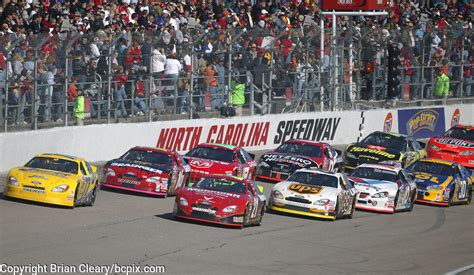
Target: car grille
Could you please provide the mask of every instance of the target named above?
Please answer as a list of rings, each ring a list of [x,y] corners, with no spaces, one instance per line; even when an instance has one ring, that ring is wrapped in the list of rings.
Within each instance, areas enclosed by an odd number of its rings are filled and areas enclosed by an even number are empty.
[[[215,214],[210,213],[203,211],[196,210],[194,209],[195,207],[203,209],[213,210],[217,212],[217,208],[213,207],[209,205],[203,204],[196,204],[192,205],[193,209],[191,215],[193,217],[206,220],[215,220]]]
[[[293,197],[286,197],[285,200],[295,202],[307,204],[311,204],[311,201],[303,198]]]
[[[35,193],[41,193],[39,194],[45,193],[45,188],[41,187],[31,186],[23,186],[23,191]]]
[[[133,186],[140,184],[140,181],[138,181],[130,179],[125,179],[121,178],[117,180],[124,186],[125,184]]]

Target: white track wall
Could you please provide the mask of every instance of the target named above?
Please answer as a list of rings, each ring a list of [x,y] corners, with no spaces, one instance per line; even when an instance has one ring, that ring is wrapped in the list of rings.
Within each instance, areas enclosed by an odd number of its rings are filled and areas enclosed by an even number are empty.
[[[287,114],[233,118],[166,121],[147,123],[133,123],[83,126],[79,127],[56,128],[36,131],[5,133],[0,134],[0,172],[4,172],[12,167],[22,165],[36,154],[41,152],[66,154],[82,157],[90,161],[105,161],[119,156],[132,146],[159,146],[185,152],[197,144],[204,142],[228,143],[242,146],[249,150],[268,150],[276,147],[284,141],[290,139],[300,139],[317,140],[336,145],[352,143],[374,131],[390,130],[394,132],[398,130],[398,110],[375,110],[363,112],[356,111],[342,112],[307,113]],[[451,118],[455,110],[459,109],[459,122],[463,124],[474,124],[474,105],[457,105],[444,107],[446,120],[446,129],[450,128]],[[391,113],[391,120],[386,117]]]

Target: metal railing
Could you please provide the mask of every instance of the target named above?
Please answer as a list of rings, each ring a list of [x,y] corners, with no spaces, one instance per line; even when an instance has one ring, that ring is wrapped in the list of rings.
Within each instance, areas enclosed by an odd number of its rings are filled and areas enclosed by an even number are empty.
[[[227,31],[212,31],[196,28],[183,31],[187,41],[166,44],[165,34],[159,32],[119,33],[58,36],[38,36],[6,43],[6,68],[0,71],[0,123],[2,131],[44,128],[54,126],[68,126],[74,124],[73,109],[74,99],[70,92],[72,86],[86,96],[87,116],[85,123],[113,123],[125,119],[135,121],[150,121],[168,119],[189,119],[205,116],[220,116],[218,108],[231,104],[233,79],[246,84],[244,113],[249,115],[290,112],[341,110],[378,107],[394,96],[398,102],[425,104],[433,103],[437,76],[441,70],[447,71],[450,78],[451,98],[466,100],[472,97],[474,54],[471,42],[474,38],[471,30],[462,28],[443,30],[426,29],[422,36],[413,28],[397,30],[370,28],[337,31],[337,36],[330,39],[330,30],[323,32],[326,37],[323,42],[317,28],[271,31],[260,29],[234,29]],[[176,76],[157,71],[154,63],[158,57],[155,49],[168,58],[177,58],[184,67]],[[390,60],[389,47],[399,52],[397,58],[402,57],[408,62],[401,62],[394,67]],[[89,47],[96,43],[101,55],[95,56]],[[434,46],[434,37],[442,37],[442,42]],[[214,75],[209,77],[205,67],[210,67]],[[394,86],[394,95],[389,93],[390,85]],[[410,33],[417,37],[407,42]]]

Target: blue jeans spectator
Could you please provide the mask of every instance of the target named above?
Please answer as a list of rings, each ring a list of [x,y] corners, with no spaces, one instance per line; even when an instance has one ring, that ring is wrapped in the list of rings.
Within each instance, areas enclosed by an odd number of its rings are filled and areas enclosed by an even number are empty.
[[[114,93],[115,101],[115,111],[119,110],[119,108],[121,112],[121,116],[126,117],[124,116],[128,116],[127,109],[126,111],[125,105],[125,101],[127,97],[126,94],[124,84],[116,89]]]
[[[209,85],[208,90],[211,94],[211,109],[214,110],[219,108],[222,107],[223,103],[223,96],[221,88],[218,86],[210,86]]]

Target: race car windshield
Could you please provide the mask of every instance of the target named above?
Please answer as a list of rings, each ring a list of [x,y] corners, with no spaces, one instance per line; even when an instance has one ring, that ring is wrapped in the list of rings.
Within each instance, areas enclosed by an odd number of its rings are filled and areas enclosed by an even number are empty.
[[[404,137],[400,136],[395,136],[382,133],[372,133],[363,140],[362,141],[363,144],[379,146],[399,151],[402,151],[406,149],[406,142]]]
[[[474,130],[473,130],[466,128],[453,127],[445,133],[445,137],[460,139],[468,140],[474,142]]]
[[[454,168],[448,165],[443,164],[439,163],[422,161],[418,161],[414,163],[413,163],[408,169],[414,172],[419,172],[423,173],[439,175],[446,176],[451,176],[455,174]]]
[[[303,184],[318,186],[337,188],[338,186],[338,178],[334,176],[329,175],[312,173],[308,172],[296,172],[288,178],[288,181],[292,181]]]
[[[222,149],[223,148],[205,147],[196,147],[186,154],[187,156],[205,159],[207,159],[224,162],[231,163],[233,163],[235,158],[234,153],[232,150]]]
[[[156,165],[167,166],[171,166],[171,159],[169,155],[158,152],[153,151],[141,150],[129,150],[128,152],[124,154],[121,158],[122,160],[148,163]]]
[[[318,146],[306,144],[290,143],[285,143],[278,147],[275,151],[279,153],[295,154],[305,156],[316,157],[320,157],[322,156],[322,152],[320,147]]]
[[[393,171],[382,169],[366,167],[360,167],[355,169],[351,176],[360,178],[373,179],[377,180],[395,182],[399,179],[397,173]]]
[[[66,173],[77,174],[78,172],[78,163],[72,161],[61,159],[50,158],[44,157],[36,157],[31,160],[25,165],[26,167],[42,169],[54,171],[64,172]]]
[[[243,194],[245,194],[246,190],[246,188],[245,184],[241,182],[224,179],[216,178],[203,178],[197,183],[195,187],[197,188],[215,191],[224,192]]]

